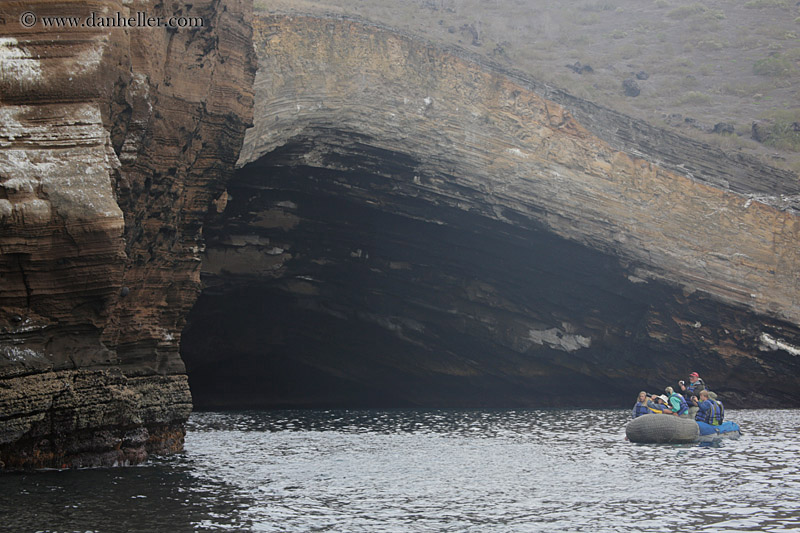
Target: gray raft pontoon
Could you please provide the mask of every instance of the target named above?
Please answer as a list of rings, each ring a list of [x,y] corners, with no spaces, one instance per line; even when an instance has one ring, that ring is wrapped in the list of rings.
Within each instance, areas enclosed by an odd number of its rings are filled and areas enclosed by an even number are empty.
[[[639,443],[661,443],[682,444],[695,443],[700,440],[700,432],[698,424],[692,419],[660,414],[652,414],[638,417],[629,422],[626,426],[626,437],[630,442]]]

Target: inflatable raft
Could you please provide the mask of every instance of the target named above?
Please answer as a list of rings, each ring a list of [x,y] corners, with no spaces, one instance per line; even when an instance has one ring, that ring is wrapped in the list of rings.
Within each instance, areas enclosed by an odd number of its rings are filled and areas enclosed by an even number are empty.
[[[662,443],[677,444],[712,443],[724,438],[738,438],[741,434],[739,426],[732,422],[725,422],[717,427],[687,418],[661,414],[648,414],[632,420],[626,425],[626,437],[630,442],[639,443]]]

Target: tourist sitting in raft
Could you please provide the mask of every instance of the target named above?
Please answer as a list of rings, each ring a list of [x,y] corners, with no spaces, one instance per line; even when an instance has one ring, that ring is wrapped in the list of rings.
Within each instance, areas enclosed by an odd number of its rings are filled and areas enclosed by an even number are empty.
[[[648,398],[646,391],[641,391],[633,408],[633,419],[646,414],[674,414],[668,403],[668,398],[664,395],[659,396],[653,395]]]
[[[656,409],[658,409],[660,413],[665,414],[677,414],[671,408],[669,404],[669,399],[666,395],[662,395],[658,396],[653,396],[656,404]]]
[[[705,383],[699,376],[698,372],[692,372],[689,376],[689,385],[687,386],[684,381],[680,381],[679,384],[684,395],[688,402],[696,403],[696,399],[699,395],[699,392],[706,389]]]
[[[645,391],[641,391],[638,396],[637,401],[633,408],[633,419],[646,414],[658,414],[662,413],[665,406],[657,404],[656,401],[658,397],[653,394],[650,398]]]
[[[724,408],[721,402],[711,399],[707,390],[702,390],[699,394],[699,409],[695,417],[696,422],[701,422],[715,426],[721,425],[724,419]]]
[[[646,391],[641,391],[638,396],[637,401],[633,408],[632,417],[635,418],[655,411],[655,404],[648,397]]]
[[[681,417],[688,418],[689,406],[683,395],[674,391],[673,387],[666,387],[665,392],[669,396],[668,403],[672,411]]]

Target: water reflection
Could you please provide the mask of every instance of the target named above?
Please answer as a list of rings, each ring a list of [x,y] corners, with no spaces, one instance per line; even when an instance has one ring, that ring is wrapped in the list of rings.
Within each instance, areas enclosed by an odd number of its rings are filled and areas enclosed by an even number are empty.
[[[458,410],[354,410],[195,413],[190,421],[185,454],[168,458],[140,468],[0,476],[4,499],[3,524],[14,526],[35,524],[35,529],[20,527],[12,530],[188,531],[193,530],[264,531],[716,531],[783,531],[800,529],[800,472],[796,465],[800,445],[794,440],[800,427],[800,411],[730,411],[727,416],[742,426],[744,434],[739,441],[725,441],[721,447],[634,445],[623,440],[629,410],[612,411]]]
[[[397,409],[391,410],[291,410],[195,413],[189,423],[188,429],[195,432],[232,430],[266,432],[297,431],[326,431],[346,433],[394,434],[409,433],[441,434],[456,437],[470,436],[492,439],[506,435],[523,435],[527,438],[545,438],[582,431],[617,432],[624,436],[623,425],[628,421],[629,413],[609,410],[599,412],[578,410],[489,410],[439,409],[435,410]]]
[[[216,439],[223,427],[237,427],[226,443],[241,460],[254,462],[245,476],[240,473],[237,483],[246,493],[257,487],[261,504],[245,513],[255,528],[284,523],[293,531],[315,527],[361,531],[453,530],[533,531],[628,530],[653,531],[710,529],[738,530],[779,528],[800,525],[793,503],[800,495],[800,483],[793,468],[797,447],[791,440],[800,420],[798,412],[749,411],[728,413],[744,427],[745,437],[714,449],[684,446],[639,446],[623,441],[628,411],[469,411],[457,410],[403,411],[295,411],[231,414],[201,414],[192,419],[197,436],[210,428]],[[192,452],[214,454],[215,444],[206,449],[199,437]]]
[[[16,473],[0,476],[0,531],[19,532],[37,531],[48,532],[94,532],[123,531],[127,532],[194,531],[203,523],[230,528],[239,526],[240,513],[252,504],[240,493],[235,493],[223,483],[200,479],[192,473],[201,467],[185,456],[176,456],[165,462],[155,460],[144,466],[109,469],[87,469],[75,471],[41,471],[33,473]]]

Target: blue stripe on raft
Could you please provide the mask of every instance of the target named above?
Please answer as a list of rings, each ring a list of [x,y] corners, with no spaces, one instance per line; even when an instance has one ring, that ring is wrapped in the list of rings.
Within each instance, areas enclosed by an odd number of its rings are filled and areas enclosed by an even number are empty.
[[[736,423],[728,421],[729,422],[724,422],[718,427],[720,433],[724,433],[736,431],[740,431],[740,427]]]
[[[736,423],[732,422],[723,422],[720,426],[715,426],[702,422],[698,421],[697,423],[700,429],[700,436],[706,435],[719,434],[731,432],[736,432],[740,431],[740,427]]]

